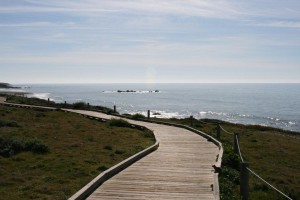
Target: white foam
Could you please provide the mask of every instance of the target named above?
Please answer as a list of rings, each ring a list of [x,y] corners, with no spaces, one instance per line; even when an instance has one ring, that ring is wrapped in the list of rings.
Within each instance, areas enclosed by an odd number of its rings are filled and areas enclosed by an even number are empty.
[[[161,111],[155,110],[150,112],[150,117],[163,118],[184,118],[187,116],[183,115],[182,115],[177,112],[173,112]],[[142,112],[125,112],[132,115],[135,114],[141,114],[145,116],[147,116],[148,113],[144,111],[140,111]]]
[[[7,88],[0,88],[0,91],[3,92],[25,92],[25,91],[20,89],[16,89],[10,88],[11,89]]]
[[[27,97],[33,97],[46,100],[49,98],[50,94],[51,93],[30,93],[32,94],[28,94]],[[51,101],[54,99],[50,99]]]
[[[156,93],[161,93],[161,91],[152,90],[148,90],[134,91],[130,91],[124,90],[124,91],[122,90],[121,92],[117,91],[102,91],[102,93],[109,93],[107,94],[112,93],[117,93],[121,94],[125,93],[132,94],[141,94]]]

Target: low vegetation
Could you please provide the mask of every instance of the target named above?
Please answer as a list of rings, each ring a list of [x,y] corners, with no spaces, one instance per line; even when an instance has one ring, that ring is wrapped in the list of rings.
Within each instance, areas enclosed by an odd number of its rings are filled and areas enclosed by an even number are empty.
[[[41,141],[35,138],[26,138],[20,139],[21,138],[2,137],[0,134],[0,156],[6,157],[10,157],[22,152],[29,151],[39,154],[44,154],[48,152],[49,152],[49,147],[46,145]]]
[[[28,98],[19,96],[15,96],[11,95],[12,96],[6,96],[7,100],[7,102],[19,104],[39,105],[40,106],[49,106],[59,108],[79,109],[90,110],[100,111],[105,113],[110,114],[114,113],[114,111],[112,109],[101,106],[92,106],[85,102],[78,102],[71,104],[66,102],[64,103],[54,103],[56,102],[35,98]]]
[[[145,118],[147,117],[142,114],[136,113],[138,114],[131,115],[131,118],[134,119],[147,119]]]
[[[121,119],[111,119],[113,120],[109,120],[107,123],[109,126],[114,127],[131,127],[131,125],[128,121]]]
[[[109,126],[109,124],[89,119],[73,113],[65,113],[58,110],[52,111],[41,109],[29,109],[0,106],[1,125],[0,130],[0,198],[13,200],[20,199],[66,199],[76,192],[100,173],[136,153],[154,144],[152,133],[146,130],[141,130],[130,127]],[[15,122],[13,126],[9,125],[11,122]]]

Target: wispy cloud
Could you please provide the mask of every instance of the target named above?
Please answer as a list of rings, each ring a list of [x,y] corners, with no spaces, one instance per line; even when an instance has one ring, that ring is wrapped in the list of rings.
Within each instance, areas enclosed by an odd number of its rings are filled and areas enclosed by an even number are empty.
[[[300,4],[292,0],[267,0],[263,1],[255,0],[248,1],[232,0],[75,0],[19,0],[15,1],[0,2],[0,14],[5,17],[0,19],[0,69],[14,69],[15,65],[20,69],[24,66],[39,66],[42,72],[43,65],[51,71],[50,65],[58,68],[67,66],[81,69],[87,66],[96,69],[101,67],[112,70],[129,68],[143,70],[151,67],[172,71],[176,68],[180,74],[180,70],[190,75],[199,74],[206,76],[206,69],[214,69],[216,73],[220,73],[219,68],[225,74],[232,74],[238,69],[242,72],[245,67],[251,74],[262,75],[261,70],[276,72],[277,71],[290,71],[293,76],[299,69],[299,57],[300,39],[298,35],[300,24]]]
[[[223,0],[212,1],[210,0],[200,0],[202,1],[194,0],[113,0],[115,1],[107,0],[91,0],[73,1],[69,0],[63,1],[52,1],[46,0],[42,1],[32,0],[27,0],[28,5],[18,6],[2,6],[0,9],[0,13],[21,13],[32,12],[30,13],[39,12],[74,12],[78,14],[91,14],[107,12],[132,13],[143,14],[147,15],[150,14],[163,14],[172,15],[195,16],[225,18],[232,18],[241,14],[229,1]]]
[[[263,26],[273,27],[286,28],[300,28],[300,21],[270,21],[268,22],[261,22],[257,23],[257,22],[252,25]]]
[[[0,27],[45,27],[62,26],[71,26],[75,24],[71,22],[69,23],[59,23],[43,22],[30,22],[28,23],[12,23],[0,24]]]

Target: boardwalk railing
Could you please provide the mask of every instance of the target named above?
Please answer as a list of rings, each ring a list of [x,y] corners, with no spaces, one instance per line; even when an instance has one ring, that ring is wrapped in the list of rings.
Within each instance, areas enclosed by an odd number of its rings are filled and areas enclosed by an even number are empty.
[[[240,163],[240,196],[242,200],[248,200],[249,198],[249,172],[264,183],[277,192],[287,199],[292,200],[294,200],[285,194],[281,191],[272,185],[252,170],[250,169],[249,165],[244,159],[241,150],[239,140],[239,134],[237,133],[232,133],[223,128],[219,123],[219,122],[212,123],[201,121],[202,123],[207,124],[212,124],[216,125],[216,137],[219,139],[221,136],[221,130],[228,134],[233,135],[234,153],[235,153],[240,156],[239,157],[241,162]],[[187,129],[196,133],[210,140],[218,146],[220,151],[219,155],[216,161],[216,167],[219,168],[221,167],[222,158],[223,154],[223,148],[222,144],[218,140],[213,137],[193,128],[189,126],[178,124],[173,123],[163,122],[154,121],[150,120],[150,110],[148,110],[147,113],[147,120],[141,120],[144,121],[158,123],[175,126]],[[190,116],[190,125],[193,126],[193,116]],[[219,188],[216,189],[219,191]]]
[[[219,128],[223,130],[224,132],[228,134],[233,135],[234,153],[236,153],[239,157],[241,162],[239,163],[241,164],[240,171],[240,196],[242,200],[248,200],[249,198],[249,172],[261,181],[280,194],[287,199],[292,200],[289,196],[285,194],[274,186],[272,185],[256,173],[250,168],[248,163],[244,160],[241,150],[239,139],[239,134],[237,133],[232,133],[228,131],[226,131],[223,127],[218,124]]]

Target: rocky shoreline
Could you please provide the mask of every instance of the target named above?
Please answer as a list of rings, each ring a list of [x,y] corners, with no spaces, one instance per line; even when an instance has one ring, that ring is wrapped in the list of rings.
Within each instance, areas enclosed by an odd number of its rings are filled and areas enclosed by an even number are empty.
[[[0,81],[0,89],[21,89],[21,87],[10,85],[12,84],[6,83],[1,83]]]

